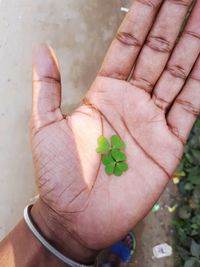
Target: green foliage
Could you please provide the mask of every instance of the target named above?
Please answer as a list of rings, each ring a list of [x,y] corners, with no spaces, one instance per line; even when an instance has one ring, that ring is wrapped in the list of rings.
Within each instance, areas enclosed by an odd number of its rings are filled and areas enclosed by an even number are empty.
[[[115,135],[114,134],[111,138],[111,143],[113,148],[118,149],[124,149],[125,148],[125,144],[121,139],[119,136]]]
[[[197,243],[193,240],[192,239],[191,248],[190,247],[192,256],[199,258],[200,256],[200,244]]]
[[[98,147],[96,151],[97,153],[102,154],[107,153],[110,149],[110,145],[108,141],[104,136],[100,136],[98,139]]]
[[[196,258],[192,257],[187,260],[186,261],[184,265],[184,267],[200,267],[200,263]]]
[[[111,138],[111,145],[109,142],[104,136],[100,136],[98,139],[98,147],[96,151],[98,153],[103,155],[102,158],[102,163],[104,164],[105,168],[105,172],[109,175],[113,174],[116,176],[120,176],[125,172],[128,170],[128,165],[125,161],[126,159],[126,155],[119,149],[123,149],[125,148],[125,144],[118,135],[113,135]]]
[[[191,215],[191,212],[190,207],[186,206],[183,206],[179,208],[179,218],[183,219],[184,220],[189,219]]]
[[[109,175],[113,174],[114,170],[115,172],[115,167],[116,165],[114,161],[111,163],[106,165],[105,168],[106,173]]]
[[[113,158],[116,162],[120,162],[126,160],[126,155],[125,154],[121,152],[117,149],[114,148],[114,150],[113,148],[111,154]]]
[[[117,165],[121,170],[122,171],[124,172],[128,170],[128,164],[124,162],[120,162],[118,163],[117,164]]]
[[[180,177],[182,181],[178,184],[179,196],[180,200],[179,204],[179,208],[176,215],[176,219],[173,221],[176,231],[176,267],[200,267],[200,117],[196,123],[192,131],[185,149],[184,155],[181,163],[177,171],[176,176]]]

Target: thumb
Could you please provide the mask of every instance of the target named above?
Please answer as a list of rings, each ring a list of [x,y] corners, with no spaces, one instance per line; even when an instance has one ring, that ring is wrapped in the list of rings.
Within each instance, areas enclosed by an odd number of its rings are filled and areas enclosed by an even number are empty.
[[[60,73],[59,69],[58,62],[54,53],[53,49],[43,44],[37,45],[33,48],[33,88],[32,111],[32,119],[33,127],[38,131],[39,129],[57,121],[63,118],[60,108],[61,102],[61,84]]]

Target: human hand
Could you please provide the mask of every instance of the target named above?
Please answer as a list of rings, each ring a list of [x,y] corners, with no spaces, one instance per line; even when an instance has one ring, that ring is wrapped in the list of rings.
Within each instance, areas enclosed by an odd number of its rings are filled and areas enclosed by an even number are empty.
[[[151,0],[135,0],[133,5],[119,29],[118,33],[112,43],[97,77],[82,103],[73,113],[67,116],[63,115],[61,111],[61,88],[59,68],[53,51],[44,45],[35,48],[33,59],[33,105],[31,131],[33,156],[38,187],[40,196],[39,213],[55,237],[52,241],[64,247],[68,241],[64,232],[84,248],[91,250],[98,250],[110,245],[122,237],[147,214],[164,189],[182,157],[185,142],[200,110],[200,15],[200,1],[197,1],[195,8],[181,37],[176,44],[176,40],[191,0],[171,1]],[[97,139],[102,134],[109,139],[113,134],[117,134],[126,142],[126,153],[129,170],[120,177],[108,176],[105,172],[101,160],[101,156],[96,153]],[[163,4],[155,21],[156,13]],[[37,222],[37,211],[35,217]]]

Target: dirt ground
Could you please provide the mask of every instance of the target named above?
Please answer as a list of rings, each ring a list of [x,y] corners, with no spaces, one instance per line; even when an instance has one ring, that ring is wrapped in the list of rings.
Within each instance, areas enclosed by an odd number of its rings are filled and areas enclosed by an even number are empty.
[[[153,255],[152,248],[157,245],[164,243],[170,244],[173,248],[174,232],[172,221],[175,213],[169,213],[168,206],[173,207],[177,203],[176,196],[176,187],[171,181],[168,186],[158,202],[160,205],[160,209],[156,213],[150,212],[149,214],[134,230],[137,240],[137,247],[135,256],[130,266],[135,267],[174,267],[174,258],[172,253],[172,256],[160,259],[156,259]]]

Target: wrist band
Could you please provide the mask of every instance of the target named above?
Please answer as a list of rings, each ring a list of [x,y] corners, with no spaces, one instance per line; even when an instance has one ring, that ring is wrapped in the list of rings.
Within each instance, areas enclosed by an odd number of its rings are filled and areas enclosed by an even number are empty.
[[[44,247],[56,257],[60,260],[67,265],[68,265],[71,267],[93,267],[96,265],[87,265],[81,264],[70,259],[65,256],[50,244],[40,232],[37,228],[33,222],[31,218],[30,211],[33,206],[34,205],[28,205],[24,210],[24,219],[27,225],[35,237],[41,242]]]

